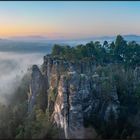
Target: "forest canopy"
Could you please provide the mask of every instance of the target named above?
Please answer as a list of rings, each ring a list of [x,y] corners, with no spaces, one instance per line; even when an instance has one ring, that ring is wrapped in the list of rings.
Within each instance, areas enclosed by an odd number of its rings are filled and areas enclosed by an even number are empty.
[[[134,41],[129,42],[125,41],[123,37],[121,35],[117,35],[116,40],[110,43],[109,43],[106,41],[105,40],[102,44],[98,41],[93,42],[93,41],[90,42],[84,45],[82,44],[78,45],[74,47],[70,47],[69,45],[62,46],[62,45],[55,44],[52,50],[52,51],[51,55],[65,59],[70,60],[82,60],[86,59],[92,60],[100,64],[109,63],[120,63],[125,65],[126,66],[132,66],[134,67],[140,65],[140,45]]]

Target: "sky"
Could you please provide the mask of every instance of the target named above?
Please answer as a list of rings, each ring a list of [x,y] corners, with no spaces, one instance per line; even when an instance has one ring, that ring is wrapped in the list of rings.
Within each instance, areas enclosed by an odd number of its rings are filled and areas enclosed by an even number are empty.
[[[5,2],[0,0],[0,37],[23,36],[45,36],[49,38],[78,38],[96,36],[110,36],[120,34],[133,34],[140,35],[140,2],[127,2],[111,1],[113,2],[97,1],[66,1],[29,1],[31,2],[23,1],[9,1]]]

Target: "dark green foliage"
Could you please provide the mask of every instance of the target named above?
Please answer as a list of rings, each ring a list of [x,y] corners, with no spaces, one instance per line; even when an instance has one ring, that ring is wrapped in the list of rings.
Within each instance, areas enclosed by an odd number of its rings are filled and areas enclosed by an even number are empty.
[[[114,52],[117,63],[118,62],[124,61],[123,60],[125,54],[125,50],[127,46],[127,44],[125,40],[124,40],[122,36],[118,35],[116,38],[115,44],[115,48]]]
[[[56,127],[50,122],[49,117],[44,111],[40,109],[36,106],[35,106],[33,111],[34,115],[35,116],[31,116],[25,119],[27,120],[25,121],[22,127],[21,124],[18,128],[18,132],[16,136],[16,138],[22,138],[27,139],[25,138],[37,139],[41,139],[47,137],[51,138],[55,138],[59,136],[56,135],[58,135],[58,131]]]
[[[101,45],[99,41],[92,42],[92,41],[88,43],[85,45],[78,45],[74,47],[66,46],[54,45],[51,55],[59,57],[64,58],[71,61],[86,60],[90,60],[102,65],[108,63],[120,63],[124,65],[126,67],[130,67],[130,66],[134,67],[138,65],[140,65],[140,45],[135,42],[136,41],[129,42],[125,41],[121,35],[118,35],[116,38],[115,42],[116,43],[112,42],[110,44],[106,41]]]
[[[27,95],[29,88],[30,74],[26,74],[23,78],[20,85],[15,92],[11,97],[9,103],[9,105],[4,105],[0,104],[0,137],[1,139],[5,138],[19,139],[31,139],[33,138],[38,139],[47,137],[52,138],[56,138],[58,133],[58,131],[54,125],[53,125],[49,119],[49,115],[48,117],[47,112],[44,111],[46,108],[43,110],[42,106],[46,107],[45,106],[41,101],[42,100],[42,96],[38,97],[38,105],[34,107],[33,113],[30,116],[28,113],[28,99]],[[41,95],[45,92],[44,91],[40,91],[43,93],[39,95]]]
[[[134,69],[128,66],[126,70],[123,65],[124,64],[111,64],[113,65],[105,66],[97,66],[96,71],[100,76],[107,77],[105,76],[110,77],[109,79],[113,78],[112,79],[115,83],[116,88],[120,104],[119,111],[119,117],[115,122],[113,118],[114,117],[112,112],[110,112],[110,118],[108,122],[104,122],[101,118],[100,120],[99,114],[100,108],[97,112],[97,115],[96,113],[90,114],[92,115],[88,118],[84,118],[85,120],[85,125],[86,127],[90,125],[94,127],[99,135],[104,139],[104,138],[111,139],[118,139],[122,138],[126,139],[127,137],[132,138],[133,132],[137,130],[139,131],[139,129],[135,127],[134,126],[133,122],[134,124],[135,117],[140,109],[140,84],[134,85],[135,80],[134,77]],[[101,81],[102,87],[101,89],[104,93],[109,95],[107,97],[109,97],[110,89],[110,85],[108,79]],[[105,97],[103,101],[107,100],[107,98]]]

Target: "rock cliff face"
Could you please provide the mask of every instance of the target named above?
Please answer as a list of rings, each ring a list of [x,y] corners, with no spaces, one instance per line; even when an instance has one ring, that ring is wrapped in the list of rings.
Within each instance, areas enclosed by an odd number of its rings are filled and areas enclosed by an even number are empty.
[[[85,127],[89,120],[92,120],[94,123],[94,116],[96,115],[99,120],[106,122],[110,121],[111,116],[113,115],[113,121],[117,121],[119,117],[119,112],[120,104],[117,93],[116,84],[111,73],[108,75],[103,72],[99,72],[100,70],[100,66],[98,66],[92,62],[69,62],[63,59],[52,57],[48,55],[44,57],[44,62],[41,70],[35,65],[33,66],[32,71],[32,78],[30,86],[29,101],[28,109],[30,113],[32,110],[34,105],[38,105],[45,110],[47,109],[49,112],[53,121],[56,125],[64,130],[65,138],[87,138],[86,133],[86,129]],[[134,77],[138,77],[138,67],[134,72]],[[135,82],[139,79],[135,79],[134,82]],[[41,98],[37,98],[41,95]]]
[[[47,106],[46,107],[47,103],[47,91],[48,87],[47,80],[41,73],[37,65],[33,65],[32,68],[32,72],[30,85],[29,89],[30,87],[30,91],[28,95],[28,112],[32,112],[33,108],[35,104],[38,105],[39,105],[39,107],[45,110]]]

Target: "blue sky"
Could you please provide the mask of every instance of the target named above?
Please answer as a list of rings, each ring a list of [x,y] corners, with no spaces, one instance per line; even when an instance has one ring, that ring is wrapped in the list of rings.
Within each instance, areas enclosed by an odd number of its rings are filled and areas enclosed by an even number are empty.
[[[63,1],[56,1],[50,2],[52,1],[32,2],[22,1],[4,2],[0,1],[0,32],[1,30],[0,36],[7,36],[30,35],[45,35],[51,37],[66,37],[73,38],[77,37],[100,36],[105,35],[128,34],[140,34],[140,2],[119,2],[112,1],[114,2],[109,2],[101,1],[103,2],[87,1],[89,2],[83,1],[76,1],[78,2],[70,1],[65,2]]]

